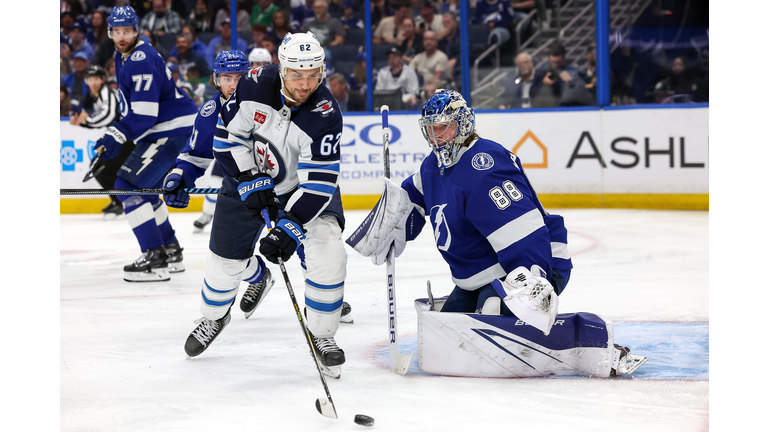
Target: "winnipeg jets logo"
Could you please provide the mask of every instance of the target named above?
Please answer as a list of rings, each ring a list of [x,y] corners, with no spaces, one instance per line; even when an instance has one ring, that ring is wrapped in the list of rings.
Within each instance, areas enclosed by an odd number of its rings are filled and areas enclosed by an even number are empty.
[[[446,203],[441,205],[433,206],[430,211],[430,217],[433,218],[434,234],[435,239],[438,249],[445,251],[449,249],[451,242],[451,234],[443,210],[447,205]]]
[[[335,110],[332,106],[331,102],[327,100],[323,100],[317,104],[315,109],[312,110],[312,112],[321,112],[322,115],[326,115]]]
[[[268,150],[269,150],[266,144],[257,142],[256,153],[258,167],[262,167],[262,171],[270,171],[274,170],[276,164],[274,163]]]

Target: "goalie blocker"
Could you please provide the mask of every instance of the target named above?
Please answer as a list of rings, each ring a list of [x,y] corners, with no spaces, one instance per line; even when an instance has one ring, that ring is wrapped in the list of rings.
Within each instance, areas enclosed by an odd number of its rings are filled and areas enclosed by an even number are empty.
[[[612,321],[591,313],[584,312],[560,314],[556,316],[549,335],[545,335],[539,330],[516,317],[493,315],[453,313],[440,312],[447,296],[433,301],[426,298],[417,299],[414,303],[417,312],[418,326],[418,352],[419,366],[422,371],[433,374],[470,377],[536,377],[554,375],[579,375],[593,377],[607,377],[631,374],[646,361],[647,357],[634,355],[626,348],[614,344]]]

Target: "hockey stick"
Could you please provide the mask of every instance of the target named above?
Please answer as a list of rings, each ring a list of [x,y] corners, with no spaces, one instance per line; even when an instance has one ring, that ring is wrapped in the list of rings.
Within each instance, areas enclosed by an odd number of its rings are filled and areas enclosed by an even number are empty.
[[[164,189],[160,188],[154,189],[60,189],[60,195],[160,195],[168,192]],[[184,188],[182,190],[189,194],[217,194],[220,189],[218,188]]]
[[[316,410],[325,416],[334,419],[338,418],[335,406],[332,399],[325,377],[321,369],[320,363],[311,340],[306,324],[304,321],[285,267],[283,260],[278,256],[278,263],[285,282],[300,325],[310,347],[310,351],[321,379],[327,398],[318,398],[315,403]],[[262,215],[269,229],[273,228],[273,224],[270,220],[267,209],[262,209]]]
[[[388,294],[389,306],[389,342],[390,340],[389,352],[390,366],[392,370],[401,375],[406,375],[413,354],[402,354],[399,349],[397,329],[396,301],[395,288],[395,263],[394,244],[392,244],[388,253],[386,261]],[[384,172],[385,178],[390,178],[389,144],[390,134],[390,130],[388,126],[388,119],[389,107],[386,105],[381,105],[383,145]]]
[[[82,182],[86,182],[102,172],[106,167],[106,165],[102,163],[102,154],[107,149],[103,146],[100,146],[96,152],[96,156],[92,160],[89,166],[89,169],[84,178]]]

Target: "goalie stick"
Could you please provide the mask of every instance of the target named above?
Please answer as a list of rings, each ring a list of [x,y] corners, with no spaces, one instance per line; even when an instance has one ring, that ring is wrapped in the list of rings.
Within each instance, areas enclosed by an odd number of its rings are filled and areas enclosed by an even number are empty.
[[[395,286],[395,263],[394,242],[390,247],[386,262],[387,278],[387,287],[389,310],[389,357],[391,370],[401,375],[406,375],[412,357],[412,353],[404,354],[400,352],[398,341]],[[386,178],[390,178],[389,144],[390,134],[390,130],[388,126],[388,117],[389,109],[388,105],[381,105],[384,170],[384,174]]]
[[[313,345],[305,322],[304,321],[285,267],[283,260],[278,256],[277,258],[281,272],[285,282],[300,325],[309,345],[311,354],[314,361],[327,397],[327,399],[321,397],[316,400],[315,406],[319,413],[327,417],[334,419],[338,418],[337,412],[334,404],[317,355]],[[266,207],[262,211],[262,215],[269,229],[274,227],[270,220]]]

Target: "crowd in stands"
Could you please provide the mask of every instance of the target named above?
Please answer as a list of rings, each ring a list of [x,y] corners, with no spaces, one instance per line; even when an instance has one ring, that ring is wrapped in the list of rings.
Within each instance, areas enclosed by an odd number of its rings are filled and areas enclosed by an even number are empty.
[[[259,47],[271,52],[273,63],[277,63],[277,49],[287,32],[313,32],[326,50],[328,73],[326,83],[348,111],[365,110],[366,76],[365,33],[370,30],[372,38],[372,88],[376,106],[387,102],[393,110],[418,110],[436,88],[461,89],[461,73],[460,63],[462,38],[459,26],[459,0],[370,0],[371,28],[366,30],[364,22],[364,0],[238,0],[236,16],[237,47],[247,55]],[[179,87],[185,89],[198,105],[216,93],[209,81],[213,59],[221,50],[232,49],[230,0],[61,0],[60,30],[61,82],[66,86],[70,98],[82,101],[88,91],[83,79],[90,64],[105,67],[111,87],[115,86],[112,42],[107,35],[107,16],[113,6],[130,4],[140,17],[140,36],[157,49],[173,73]],[[529,52],[515,52],[517,35],[526,36],[537,30],[549,28],[553,0],[469,0],[469,22],[475,32],[470,40],[471,60],[493,44],[498,44],[515,72],[508,77],[503,93],[498,96],[497,108],[596,105],[596,58],[594,46],[586,52],[586,67],[579,69],[569,64],[563,44],[550,44],[547,65],[535,68]],[[658,103],[707,100],[682,57],[673,61],[665,76],[659,78],[653,93]]]

